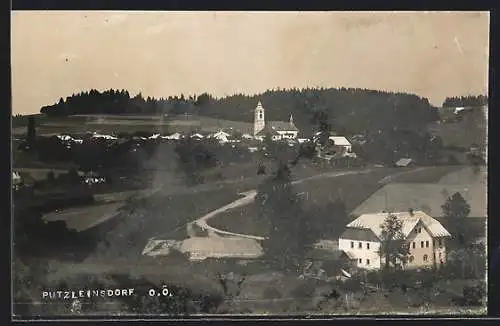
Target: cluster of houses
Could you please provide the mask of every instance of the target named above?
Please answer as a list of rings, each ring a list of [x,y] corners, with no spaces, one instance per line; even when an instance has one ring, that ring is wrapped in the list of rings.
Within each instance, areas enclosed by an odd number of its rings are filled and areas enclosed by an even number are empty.
[[[148,137],[140,136],[134,138],[144,141],[151,140],[179,141],[188,137],[195,141],[204,141],[215,142],[221,145],[235,143],[245,143],[247,148],[251,152],[257,151],[260,143],[268,137],[273,141],[287,142],[290,147],[311,141],[311,139],[299,137],[300,131],[296,126],[293,119],[293,115],[290,115],[289,121],[267,121],[265,115],[265,109],[259,101],[254,111],[254,120],[247,130],[236,130],[231,127],[221,128],[214,132],[193,131],[186,133],[177,132],[167,135],[156,133]],[[328,148],[337,156],[349,156],[356,157],[352,150],[352,144],[345,136],[329,136]],[[57,136],[66,146],[69,150],[73,144],[81,144],[85,141],[78,137],[62,134]],[[111,135],[94,132],[85,137],[91,140],[100,140],[121,141],[118,137]],[[334,157],[328,152],[323,152],[322,158],[329,159]]]

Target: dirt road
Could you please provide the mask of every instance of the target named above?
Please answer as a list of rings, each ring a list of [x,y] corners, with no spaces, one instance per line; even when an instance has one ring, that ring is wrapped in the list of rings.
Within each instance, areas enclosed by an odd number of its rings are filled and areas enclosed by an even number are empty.
[[[240,198],[205,215],[189,223],[193,223],[212,234],[245,238],[260,241],[265,240],[265,237],[230,232],[218,229],[209,225],[207,221],[218,214],[228,210],[247,205],[253,202],[257,193],[257,189],[252,189],[252,190],[239,194],[245,197]],[[333,178],[346,175],[368,173],[372,171],[372,169],[368,169],[364,170],[327,172],[293,181],[292,184],[298,184],[305,181],[320,178]],[[143,252],[143,255],[149,255],[154,256],[158,254],[154,249],[164,250],[161,246],[158,246],[158,241],[166,240],[161,239],[161,235],[149,239],[149,242],[153,242],[157,245],[153,246],[148,242]]]
[[[265,238],[260,236],[248,235],[239,233],[235,233],[222,230],[215,228],[207,224],[207,221],[218,214],[227,210],[247,205],[253,202],[258,191],[254,189],[247,192],[240,194],[244,196],[244,197],[233,202],[209,213],[194,221],[198,226],[205,230],[213,232],[217,234],[224,235],[246,238],[252,239],[260,241],[265,240]],[[298,184],[302,182],[314,179],[321,178],[333,178],[346,175],[353,174],[358,174],[371,172],[373,170],[369,169],[368,170],[356,171],[331,172],[325,173],[293,181],[292,184]]]

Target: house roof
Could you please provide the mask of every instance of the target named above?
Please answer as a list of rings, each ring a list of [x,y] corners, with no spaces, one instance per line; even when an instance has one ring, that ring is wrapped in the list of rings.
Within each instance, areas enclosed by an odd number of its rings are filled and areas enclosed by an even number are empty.
[[[352,255],[348,255],[347,253],[341,250],[335,250],[315,249],[311,249],[306,255],[307,259],[320,260],[324,260],[333,261],[338,260],[344,258],[349,259],[353,259]]]
[[[265,123],[268,124],[269,124],[271,128],[277,131],[298,131],[297,127],[292,123],[283,121],[269,121]]]
[[[379,239],[371,229],[348,227],[342,234],[339,238],[361,241],[377,242],[380,240]]]
[[[206,258],[210,257],[214,258],[227,257],[256,258],[262,255],[262,248],[258,242],[252,239],[229,237],[193,237],[183,241],[180,247],[180,252],[189,252],[193,256],[202,257]]]
[[[487,185],[479,182],[475,184],[430,184],[408,183],[391,183],[378,190],[351,212],[354,215],[359,215],[386,210],[399,211],[405,211],[409,208],[423,211],[427,214],[435,218],[442,218],[444,214],[441,206],[444,204],[448,197],[457,192],[460,193],[470,206],[469,217],[487,217]]]
[[[333,141],[335,145],[340,146],[351,146],[351,144],[347,139],[346,137],[340,136],[330,136],[328,139]]]
[[[407,211],[402,212],[391,213],[396,215],[399,220],[402,221],[402,232],[406,238],[419,222],[422,222],[429,232],[434,237],[438,237],[451,236],[451,234],[444,228],[440,222],[421,211],[414,211],[412,215]],[[356,228],[369,229],[380,239],[382,231],[381,227],[385,219],[388,215],[388,213],[374,213],[370,214],[363,214],[346,226],[349,228]]]
[[[242,138],[247,139],[253,139],[253,136],[251,134],[247,133],[243,133],[242,136]]]
[[[279,134],[275,129],[271,128],[271,127],[267,122],[266,124],[262,130],[257,133],[257,136],[265,136],[269,134],[272,135],[279,135]]]
[[[412,159],[410,158],[402,158],[395,163],[398,166],[405,166],[409,165],[412,161]]]
[[[177,132],[170,135],[166,136],[161,136],[161,138],[166,139],[177,139],[181,138],[182,135],[179,133]]]

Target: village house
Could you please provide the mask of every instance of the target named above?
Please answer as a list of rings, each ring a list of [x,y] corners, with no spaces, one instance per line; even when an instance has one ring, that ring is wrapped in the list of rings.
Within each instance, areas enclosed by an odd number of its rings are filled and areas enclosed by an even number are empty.
[[[302,271],[302,276],[320,279],[329,279],[331,276],[336,278],[347,272],[347,274],[352,274],[356,265],[356,259],[346,252],[337,249],[333,250],[315,248],[307,252],[306,257],[306,262]]]
[[[199,133],[195,133],[190,136],[190,137],[195,140],[201,140],[205,137],[201,134]]]
[[[270,135],[274,141],[275,140],[296,139],[299,131],[295,125],[291,114],[288,122],[282,121],[265,121],[265,110],[259,101],[257,105],[254,112],[254,119],[253,134],[255,138],[262,140],[266,135]]]
[[[348,141],[346,137],[340,136],[330,136],[328,140],[332,142],[331,145],[339,149],[340,152],[345,153],[351,153],[352,151],[352,144]]]
[[[413,211],[411,209],[405,212],[399,212],[393,213],[402,223],[402,232],[410,251],[407,262],[402,268],[415,268],[438,267],[446,261],[446,244],[451,235],[442,225],[440,222],[421,211]],[[346,230],[339,238],[339,249],[344,251],[356,259],[358,268],[377,270],[384,266],[385,262],[379,251],[383,240],[382,233],[382,226],[389,213],[375,213],[373,214],[364,214],[348,224]]]
[[[402,158],[395,162],[395,167],[407,167],[414,166],[415,162],[410,158]]]
[[[206,138],[210,139],[214,139],[220,143],[221,145],[230,141],[230,136],[232,136],[228,133],[223,131],[224,130],[220,130],[215,133],[211,134]]]
[[[183,136],[179,133],[177,132],[170,135],[166,136],[161,136],[162,139],[176,140],[180,140],[182,137]]]

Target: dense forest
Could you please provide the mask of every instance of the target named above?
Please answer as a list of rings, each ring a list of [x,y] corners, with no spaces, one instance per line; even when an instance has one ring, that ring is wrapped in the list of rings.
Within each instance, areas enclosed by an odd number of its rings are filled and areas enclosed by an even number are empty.
[[[311,125],[317,125],[316,118],[319,112],[325,113],[332,127],[336,132],[344,134],[366,133],[382,129],[390,128],[418,130],[427,123],[439,119],[438,110],[430,104],[428,100],[412,94],[384,92],[372,90],[347,88],[333,89],[315,88],[297,89],[272,89],[260,94],[250,96],[241,94],[218,98],[206,93],[200,95],[178,96],[157,99],[149,97],[145,98],[140,93],[132,98],[126,90],[109,90],[102,92],[91,90],[60,99],[57,103],[41,108],[41,113],[51,116],[65,116],[81,114],[166,114],[172,116],[185,113],[238,121],[250,122],[253,118],[253,110],[259,100],[266,109],[267,119],[287,121],[290,114],[293,114],[296,125],[301,129],[309,129]]]
[[[484,106],[488,104],[488,99],[487,97],[483,95],[475,96],[469,95],[471,96],[451,97],[447,97],[443,103],[442,106],[443,108],[464,107],[475,107]]]

